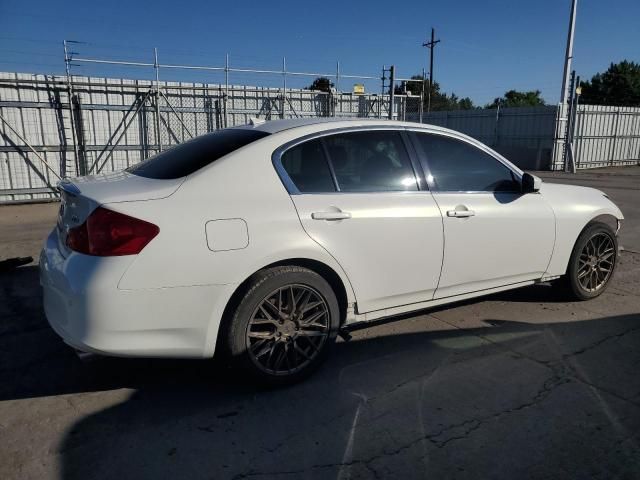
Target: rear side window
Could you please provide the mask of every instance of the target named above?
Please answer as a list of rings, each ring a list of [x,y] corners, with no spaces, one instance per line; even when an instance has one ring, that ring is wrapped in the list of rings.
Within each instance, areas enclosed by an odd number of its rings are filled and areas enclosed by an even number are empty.
[[[375,131],[351,132],[324,137],[324,141],[334,170],[339,187],[341,192],[368,192],[409,191],[418,189],[413,169],[399,132],[374,130]]]
[[[374,192],[409,191],[418,189],[412,165],[399,131],[371,131],[349,132],[332,135],[308,141],[286,151],[281,158],[282,165],[291,180],[301,193],[346,192]]]
[[[322,144],[320,140],[313,140],[296,146],[286,151],[281,158],[282,165],[293,182],[301,193],[310,193],[335,192],[336,190]]]
[[[125,170],[140,177],[156,179],[175,179],[189,175],[214,162],[220,158],[269,134],[265,132],[247,129],[225,129],[217,132],[204,135],[173,147]]]

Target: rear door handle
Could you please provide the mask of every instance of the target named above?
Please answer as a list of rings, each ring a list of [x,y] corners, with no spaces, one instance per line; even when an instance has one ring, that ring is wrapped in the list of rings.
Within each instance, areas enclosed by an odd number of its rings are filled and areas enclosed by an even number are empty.
[[[456,209],[454,210],[448,210],[447,212],[447,216],[450,217],[462,218],[475,216],[475,211],[466,209],[467,210],[462,210]]]
[[[352,214],[348,212],[338,211],[323,211],[319,212],[313,212],[310,217],[315,220],[325,220],[330,221],[350,219]]]

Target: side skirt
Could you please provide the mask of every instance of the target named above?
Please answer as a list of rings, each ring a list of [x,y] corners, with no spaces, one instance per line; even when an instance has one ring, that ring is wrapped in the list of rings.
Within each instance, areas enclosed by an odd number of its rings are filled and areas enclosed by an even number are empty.
[[[344,327],[348,328],[375,320],[391,317],[442,305],[479,297],[508,290],[519,288],[535,284],[540,282],[540,280],[530,280],[479,291],[448,297],[405,305],[361,314],[348,315]]]

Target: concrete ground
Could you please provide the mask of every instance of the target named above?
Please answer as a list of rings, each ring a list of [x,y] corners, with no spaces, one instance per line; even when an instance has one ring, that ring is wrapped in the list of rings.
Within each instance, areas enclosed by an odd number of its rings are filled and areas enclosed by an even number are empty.
[[[327,364],[307,382],[284,389],[263,391],[242,383],[211,362],[104,359],[84,365],[52,332],[42,316],[37,267],[33,264],[0,274],[0,479],[111,479],[146,478],[231,479],[363,478],[640,479],[640,184],[640,167],[566,175],[544,173],[545,180],[597,186],[607,192],[627,216],[620,242],[627,247],[610,288],[599,299],[568,304],[548,286],[536,286],[434,310],[355,332],[352,342],[340,342]],[[12,256],[37,255],[42,240],[54,223],[56,204],[0,207],[0,260]]]

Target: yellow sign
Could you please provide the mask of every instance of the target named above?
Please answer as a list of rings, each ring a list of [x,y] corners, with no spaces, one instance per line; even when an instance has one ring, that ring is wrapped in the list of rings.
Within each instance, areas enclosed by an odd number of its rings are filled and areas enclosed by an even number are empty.
[[[365,88],[364,84],[354,84],[353,87],[353,93],[356,94],[365,94]]]

